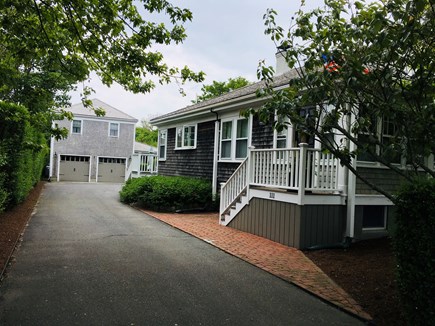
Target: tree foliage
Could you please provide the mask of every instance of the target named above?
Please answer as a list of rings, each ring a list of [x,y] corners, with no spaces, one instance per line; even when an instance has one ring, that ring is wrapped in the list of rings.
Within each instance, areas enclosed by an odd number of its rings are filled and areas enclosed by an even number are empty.
[[[243,77],[237,77],[235,78],[231,78],[226,82],[213,81],[211,85],[203,85],[201,89],[202,93],[201,95],[197,96],[196,100],[191,101],[194,103],[197,103],[219,96],[239,88],[249,85],[251,83]]]
[[[88,0],[63,1],[57,0],[45,1],[27,0],[4,0],[0,8],[2,27],[2,51],[14,57],[16,65],[24,70],[33,70],[35,62],[46,71],[59,71],[64,75],[79,81],[85,80],[91,71],[96,71],[106,85],[110,85],[115,81],[131,92],[149,92],[155,85],[148,77],[156,75],[161,83],[169,82],[173,78],[178,78],[182,82],[187,80],[202,81],[203,73],[196,74],[187,68],[168,67],[164,62],[162,54],[153,48],[157,45],[179,44],[187,37],[183,24],[192,19],[192,14],[189,10],[176,7],[164,0],[155,1],[145,0],[135,2],[130,0],[119,1],[109,0],[96,1]],[[153,14],[163,13],[169,18],[170,24],[143,19],[144,12],[149,17]],[[142,9],[135,4],[142,4]]]
[[[142,126],[140,127],[136,127],[136,131],[135,138],[137,142],[145,143],[145,144],[156,147],[157,146],[158,138],[158,130],[153,128],[153,126],[146,120],[142,120]]]
[[[323,8],[305,12],[301,8],[292,19],[290,29],[286,31],[275,23],[276,12],[269,9],[265,16],[266,33],[280,47],[289,67],[297,72],[297,77],[291,80],[287,89],[275,91],[271,88],[273,68],[260,65],[258,75],[265,81],[266,87],[259,92],[259,96],[271,96],[271,100],[258,113],[264,120],[276,113],[289,121],[300,132],[314,136],[347,167],[370,186],[394,201],[395,196],[360,176],[353,163],[356,157],[365,157],[394,171],[403,179],[410,181],[423,170],[434,177],[433,160],[427,158],[435,152],[435,62],[435,6],[428,0],[407,1],[396,0],[368,3],[357,1],[353,3],[345,0],[326,0]],[[316,107],[307,115],[301,115],[302,109],[311,106]],[[285,126],[284,119],[278,119],[274,125],[279,129]],[[331,141],[329,133],[336,133],[338,141]]]

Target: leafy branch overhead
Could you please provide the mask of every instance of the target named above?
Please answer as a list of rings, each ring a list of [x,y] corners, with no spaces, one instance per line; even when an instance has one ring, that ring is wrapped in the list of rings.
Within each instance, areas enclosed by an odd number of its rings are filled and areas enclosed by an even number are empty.
[[[261,65],[257,73],[266,81],[267,87],[259,92],[261,96],[272,96],[259,113],[264,118],[276,115],[283,117],[274,122],[278,129],[289,123],[296,127],[298,132],[316,137],[326,149],[333,153],[353,172],[358,175],[358,171],[354,168],[353,159],[376,162],[394,171],[400,178],[411,180],[423,170],[433,177],[433,154],[435,150],[435,63],[435,6],[428,0],[409,1],[399,0],[367,3],[358,1],[354,2],[343,0],[326,0],[324,7],[309,11],[299,10],[291,20],[291,26],[287,31],[275,23],[277,12],[269,9],[264,18],[267,33],[279,48],[289,67],[298,74],[289,84],[289,88],[277,91],[272,90],[273,68]],[[379,188],[375,189],[394,200],[393,196]],[[317,108],[306,114],[300,114],[308,107]],[[336,134],[332,141],[331,134]]]
[[[60,69],[77,80],[84,80],[91,71],[97,71],[105,84],[110,85],[115,81],[132,92],[148,92],[154,87],[154,83],[148,79],[151,75],[158,76],[161,83],[169,82],[172,78],[183,82],[188,80],[202,81],[204,73],[195,73],[185,68],[169,67],[164,63],[162,54],[152,48],[156,45],[167,45],[180,43],[187,37],[183,24],[192,19],[192,14],[189,10],[176,7],[166,1],[140,1],[142,8],[137,7],[133,1],[120,1],[108,0],[96,1],[84,0],[66,1],[6,0],[1,7],[4,50],[18,57],[17,64],[30,68],[38,58],[46,58],[54,69]],[[142,16],[158,16],[160,12],[169,18],[170,24],[145,20]]]

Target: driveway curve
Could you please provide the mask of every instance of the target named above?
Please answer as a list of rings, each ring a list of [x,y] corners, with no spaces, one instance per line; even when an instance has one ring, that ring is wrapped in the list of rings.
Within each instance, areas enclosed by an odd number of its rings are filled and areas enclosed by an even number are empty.
[[[169,226],[149,216],[120,203],[118,198],[119,184],[52,183],[47,184],[34,215],[25,233],[23,242],[16,255],[16,261],[0,288],[0,325],[354,325],[361,325],[361,321],[323,302],[290,284],[267,273],[206,243]]]

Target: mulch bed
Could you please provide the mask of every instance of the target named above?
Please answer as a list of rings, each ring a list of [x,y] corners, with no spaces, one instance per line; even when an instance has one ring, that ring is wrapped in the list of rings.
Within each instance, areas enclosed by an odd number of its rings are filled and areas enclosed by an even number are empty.
[[[391,241],[387,238],[382,239],[362,241],[354,244],[348,249],[331,249],[305,252],[306,256],[319,266],[324,272],[347,292],[374,318],[376,325],[393,325],[397,326],[406,325],[401,312],[394,269],[395,263],[391,248]],[[17,242],[24,231],[44,186],[44,182],[40,182],[30,193],[26,201],[9,211],[0,214],[0,273],[3,271],[12,252]]]
[[[303,252],[331,278],[356,300],[361,306],[366,311],[372,316],[376,325],[396,325],[394,326],[406,325],[405,320],[401,313],[399,297],[395,273],[395,259],[392,250],[392,246],[391,239],[385,238],[361,241],[353,244],[347,249],[329,249]]]
[[[22,234],[31,216],[37,202],[43,189],[45,182],[39,182],[31,191],[25,201],[12,209],[0,214],[0,277],[1,277],[5,268],[9,258],[13,251],[17,242]]]

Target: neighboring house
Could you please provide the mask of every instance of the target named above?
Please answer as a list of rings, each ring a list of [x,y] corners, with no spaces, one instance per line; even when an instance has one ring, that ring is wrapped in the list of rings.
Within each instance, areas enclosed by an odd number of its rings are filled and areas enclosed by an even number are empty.
[[[58,126],[68,128],[68,138],[57,141],[52,138],[51,142],[50,165],[50,179],[60,181],[99,182],[124,182],[126,175],[126,161],[133,153],[135,137],[135,125],[138,120],[97,99],[92,100],[94,108],[101,108],[105,110],[105,115],[101,117],[96,116],[94,112],[80,104],[73,105],[68,109],[73,115],[73,120],[54,121]]]
[[[358,180],[330,154],[322,153],[320,143],[314,139],[306,140],[306,144],[299,144],[302,137],[291,127],[279,133],[272,128],[272,124],[264,124],[254,117],[245,118],[240,115],[242,110],[261,107],[265,100],[256,96],[256,90],[262,87],[263,83],[259,82],[206,101],[152,119],[151,123],[159,129],[158,157],[159,161],[159,175],[180,175],[205,178],[212,181],[214,194],[220,190],[220,224],[238,229],[265,237],[292,247],[303,248],[341,243],[345,238],[360,239],[387,235],[392,226],[392,202],[385,197],[375,192]],[[390,190],[395,188],[400,181],[387,169],[374,162],[368,162],[361,157],[356,163],[357,170],[371,180]],[[274,88],[285,88],[295,75],[278,57]],[[339,142],[341,135],[330,134]]]

